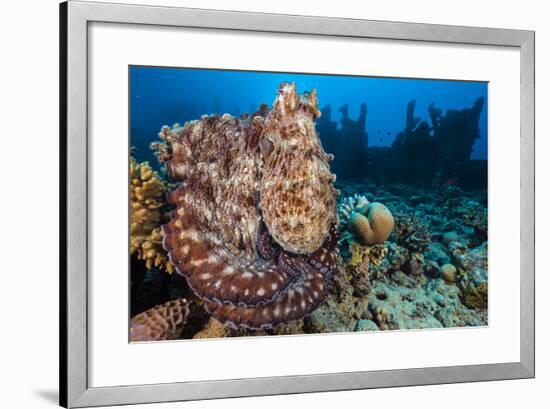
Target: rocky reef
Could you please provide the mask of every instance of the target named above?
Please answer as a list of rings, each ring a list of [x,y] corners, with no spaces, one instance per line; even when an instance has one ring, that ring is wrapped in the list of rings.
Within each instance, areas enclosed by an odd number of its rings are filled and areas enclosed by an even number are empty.
[[[130,162],[131,240],[131,341],[178,339],[452,327],[487,325],[488,268],[487,263],[487,191],[463,190],[453,183],[419,185],[383,182],[365,176],[355,181],[335,179],[333,156],[326,153],[318,133],[333,126],[330,117],[320,120],[316,92],[299,94],[294,84],[282,83],[270,108],[263,104],[257,112],[236,117],[226,114],[205,116],[181,126],[163,127],[152,148],[164,171],[155,173],[147,163]],[[392,150],[397,153],[413,137],[418,144],[423,134],[433,142],[433,129],[426,131],[420,121],[414,120],[414,103],[409,105],[407,127]],[[475,123],[478,104],[473,111],[457,111],[443,116],[432,106],[431,113],[441,135],[448,135],[448,121]],[[341,131],[356,135],[357,141],[369,141],[364,128],[367,111],[365,104],[357,121],[349,120],[345,106]],[[355,159],[364,161],[363,152]]]

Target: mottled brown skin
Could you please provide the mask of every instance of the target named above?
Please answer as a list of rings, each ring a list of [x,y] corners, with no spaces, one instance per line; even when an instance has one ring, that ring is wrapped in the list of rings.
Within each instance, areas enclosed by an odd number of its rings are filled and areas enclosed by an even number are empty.
[[[254,115],[235,118],[229,115],[204,117],[183,127],[163,128],[160,136],[167,144],[157,149],[158,157],[167,162],[167,169],[171,177],[180,182],[178,188],[169,194],[168,201],[175,206],[169,223],[163,226],[164,245],[177,272],[186,277],[191,288],[203,300],[208,311],[217,319],[233,327],[266,328],[304,317],[320,305],[327,295],[328,277],[336,269],[337,257],[336,241],[337,223],[334,182],[328,166],[329,156],[323,150],[314,126],[314,119],[319,116],[315,92],[301,96],[297,94],[294,84],[282,83],[271,111],[264,108]]]
[[[297,94],[294,84],[285,83],[281,85],[272,109],[267,119],[262,139],[274,147],[269,154],[264,155],[263,170],[260,187],[260,205],[264,221],[274,239],[286,250],[294,253],[307,254],[319,248],[327,236],[331,225],[335,219],[335,197],[332,185],[336,177],[330,173],[327,154],[323,150],[313,122],[320,114],[317,108],[317,100],[314,92],[304,97]]]

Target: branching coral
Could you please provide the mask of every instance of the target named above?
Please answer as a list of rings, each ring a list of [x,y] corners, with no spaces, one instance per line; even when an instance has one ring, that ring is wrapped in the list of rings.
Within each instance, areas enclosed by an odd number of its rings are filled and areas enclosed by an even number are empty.
[[[394,220],[393,216],[387,207],[380,203],[374,202],[370,203],[365,196],[355,195],[344,200],[339,206],[339,215],[342,221],[346,223],[348,228],[353,234],[356,239],[362,244],[380,244],[387,240],[391,234],[394,226]]]
[[[143,341],[152,341],[177,339],[181,333],[183,327],[189,314],[189,305],[187,300],[182,298],[157,306],[137,315],[131,319],[130,326],[130,339],[132,342]]]
[[[366,196],[357,194],[352,195],[354,196],[345,197],[342,201],[338,206],[338,214],[342,222],[348,221],[355,213],[365,214],[367,212],[369,204],[370,203]]]
[[[130,254],[136,254],[139,259],[144,260],[148,269],[155,267],[161,268],[171,273],[175,270],[169,261],[167,255],[162,246],[163,234],[160,227],[162,223],[162,208],[167,205],[164,197],[169,185],[159,177],[157,172],[153,171],[147,162],[138,163],[131,157],[130,166]]]

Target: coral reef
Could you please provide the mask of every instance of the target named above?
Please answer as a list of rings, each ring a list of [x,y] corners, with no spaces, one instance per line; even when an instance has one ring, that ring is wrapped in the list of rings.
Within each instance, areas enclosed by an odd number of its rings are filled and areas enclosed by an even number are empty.
[[[168,184],[160,178],[158,172],[152,170],[148,162],[138,163],[131,157],[130,164],[130,253],[145,261],[147,269],[155,267],[161,268],[170,273],[174,271],[173,265],[169,261],[167,255],[162,246],[163,235],[161,229],[163,207],[167,206],[164,196],[169,188]]]
[[[340,128],[331,118],[330,105],[319,112],[316,91],[299,95],[294,84],[282,83],[271,108],[261,104],[259,111],[237,117],[217,114],[160,129],[160,140],[151,146],[163,169],[157,173],[146,163],[131,162],[131,240],[132,264],[131,341],[141,341],[186,338],[211,338],[472,326],[487,325],[488,272],[487,259],[487,192],[465,188],[468,180],[478,179],[484,166],[468,159],[479,132],[478,125],[483,99],[465,110],[443,113],[433,105],[429,109],[431,124],[415,116],[415,101],[408,103],[405,128],[397,134],[392,148],[369,148],[366,129],[367,107],[363,103],[356,121],[349,118],[347,104],[341,108]],[[221,109],[219,101],[214,101],[218,113]]]
[[[189,313],[182,337],[209,338],[298,334],[310,333],[474,326],[487,325],[487,250],[486,241],[477,246],[479,239],[475,230],[468,223],[467,212],[476,212],[483,207],[482,202],[455,189],[442,191],[437,200],[431,203],[414,198],[406,186],[392,186],[390,191],[371,185],[361,186],[356,189],[376,192],[375,196],[370,194],[354,204],[354,208],[365,206],[366,198],[384,200],[391,212],[397,214],[395,231],[384,244],[364,245],[358,242],[345,226],[338,244],[342,256],[337,258],[331,274],[327,274],[323,283],[326,287],[325,300],[303,318],[258,329],[237,325],[231,320],[224,320],[208,314],[201,315],[198,311],[209,307],[208,300],[192,303],[197,311]],[[170,297],[187,296],[181,285],[172,283],[175,278],[184,279],[178,274],[167,276],[154,270],[147,272],[140,286],[148,305],[159,299],[158,290],[154,291],[155,283],[162,288],[161,294],[169,293]],[[288,255],[269,234],[266,227],[262,225],[255,246],[261,262],[283,258]],[[428,193],[417,189],[416,194],[422,198]],[[342,198],[340,204],[349,202],[349,198]]]
[[[177,339],[180,335],[189,313],[189,306],[187,300],[181,298],[152,308],[133,317],[130,323],[130,339],[132,342],[143,341],[153,341]]]
[[[383,200],[392,213],[396,215],[394,231],[387,242],[376,246],[364,246],[357,242],[351,233],[344,232],[340,240],[342,258],[340,272],[336,275],[329,299],[334,301],[331,307],[322,306],[311,316],[316,318],[314,330],[322,330],[332,326],[337,331],[353,327],[358,331],[379,329],[383,330],[487,325],[486,301],[487,269],[486,241],[477,247],[473,247],[479,240],[476,230],[468,225],[471,215],[484,210],[483,198],[474,200],[458,188],[448,187],[437,193],[416,188],[412,194],[410,187],[405,185],[388,185],[383,188],[372,184],[362,185],[348,185],[344,192],[354,198],[351,206],[348,197],[342,199],[339,205],[339,213],[342,220],[346,222],[346,214],[356,207],[363,210],[371,199]],[[366,197],[361,196],[356,193],[367,190],[377,194]],[[370,258],[373,253],[381,255],[374,263]],[[436,198],[429,200],[422,199],[430,196]]]
[[[209,116],[187,123],[184,127],[163,128],[160,135],[163,142],[154,146],[158,158],[164,163],[171,178],[179,182],[179,186],[167,196],[169,203],[176,207],[171,213],[170,221],[163,226],[164,237],[163,244],[178,273],[185,276],[189,285],[213,317],[233,328],[264,329],[301,318],[315,310],[328,295],[328,280],[337,267],[337,228],[335,176],[331,174],[328,162],[332,157],[324,152],[314,126],[314,119],[320,115],[315,91],[299,95],[294,84],[282,83],[271,110],[262,109],[257,113],[236,118],[226,114]]]
[[[385,205],[375,202],[370,203],[365,196],[355,195],[344,200],[338,207],[339,216],[341,221],[345,223],[356,239],[362,244],[380,244],[387,240],[391,234],[394,226],[394,219],[392,214]]]

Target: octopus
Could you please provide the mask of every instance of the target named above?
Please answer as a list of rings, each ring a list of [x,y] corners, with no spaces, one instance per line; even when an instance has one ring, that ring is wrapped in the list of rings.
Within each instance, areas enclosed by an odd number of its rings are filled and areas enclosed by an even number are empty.
[[[199,297],[208,313],[231,328],[266,329],[305,317],[323,303],[328,294],[330,279],[337,268],[338,217],[336,207],[335,175],[330,172],[329,161],[334,158],[324,151],[315,128],[315,120],[320,114],[315,90],[299,95],[294,83],[281,83],[271,110],[264,104],[257,113],[237,118],[227,114],[204,116],[183,126],[163,127],[159,135],[162,140],[153,147],[171,178],[180,184],[166,197],[172,207],[169,222],[162,226],[164,247],[177,273],[185,277],[190,288]]]

